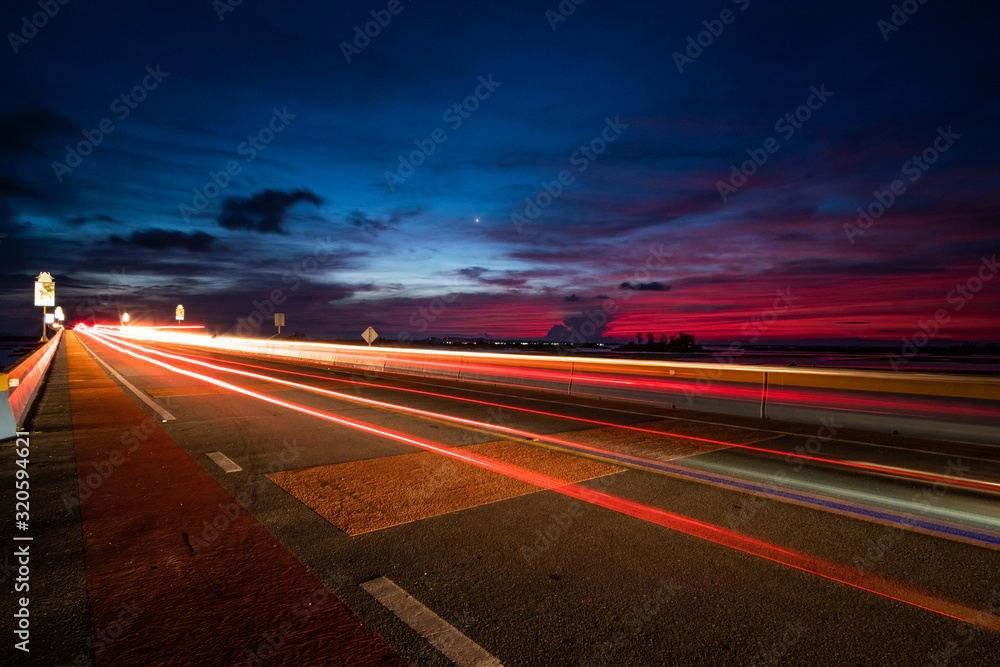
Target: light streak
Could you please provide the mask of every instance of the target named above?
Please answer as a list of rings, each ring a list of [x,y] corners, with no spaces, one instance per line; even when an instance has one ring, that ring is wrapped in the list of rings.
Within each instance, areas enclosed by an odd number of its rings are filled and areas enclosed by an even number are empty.
[[[365,362],[392,361],[392,372],[422,375],[463,376],[463,380],[518,388],[537,387],[552,389],[552,385],[565,383],[578,396],[605,396],[608,389],[621,391],[620,397],[634,403],[661,405],[664,399],[679,402],[683,396],[742,403],[760,403],[762,396],[762,381],[766,373],[784,379],[767,384],[768,404],[850,413],[861,412],[892,417],[905,416],[923,419],[933,416],[952,422],[957,414],[991,424],[999,418],[1000,383],[984,378],[910,374],[904,379],[890,373],[688,362],[682,364],[614,359],[534,357],[483,352],[473,354],[450,351],[387,348],[369,353],[353,346],[283,341],[236,341],[225,338],[214,339],[175,332],[147,331],[126,327],[115,332],[125,336],[296,360],[366,366]],[[649,393],[661,394],[659,402],[648,398]],[[968,399],[983,401],[980,405],[968,405]],[[786,382],[798,388],[791,390],[780,386]],[[262,351],[246,350],[248,346],[264,347]],[[826,384],[815,384],[825,377]]]
[[[491,406],[511,409],[546,416],[651,434],[678,438],[783,457],[791,457],[831,466],[837,466],[892,476],[907,477],[925,482],[950,484],[994,492],[1000,490],[1000,484],[918,472],[888,466],[832,459],[741,444],[583,418],[573,417],[542,411],[418,390],[398,389],[404,391]],[[118,343],[153,354],[229,373],[240,375],[354,402],[359,402],[379,407],[506,433],[531,440],[540,440],[576,450],[583,449],[600,456],[613,455],[618,463],[624,458],[630,460],[633,466],[646,467],[655,462],[645,458],[623,454],[584,444],[512,428],[384,402],[329,390],[196,360],[190,355],[177,355],[122,341]],[[348,381],[308,374],[279,370],[279,372],[344,382]],[[382,385],[359,382],[364,385],[386,388]],[[240,364],[258,368],[267,367]]]
[[[150,331],[184,329],[205,329],[204,325],[130,325],[126,328],[130,331],[146,330]],[[109,333],[118,333],[122,332],[123,328],[116,325],[109,325],[97,324],[90,326],[81,323],[74,326],[75,329],[80,326],[81,330],[89,328]]]
[[[83,329],[84,334],[95,337],[111,348],[179,374],[207,382],[256,399],[328,421],[430,451],[607,509],[802,571],[858,589],[958,620],[1000,632],[1000,618],[954,602],[942,599],[892,581],[769,543],[745,534],[661,509],[652,507],[574,483],[569,483],[550,476],[462,449],[366,423],[258,393],[207,375],[183,369],[122,347],[98,334]]]

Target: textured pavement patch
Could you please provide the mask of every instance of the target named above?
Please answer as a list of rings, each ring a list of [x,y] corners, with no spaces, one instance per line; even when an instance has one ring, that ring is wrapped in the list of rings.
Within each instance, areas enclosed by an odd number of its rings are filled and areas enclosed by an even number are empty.
[[[349,535],[356,535],[516,497],[538,491],[539,487],[484,469],[430,452],[418,452],[409,454],[273,473],[267,476],[289,493]],[[510,441],[496,441],[461,448],[466,450],[561,479],[569,484],[623,471],[620,467]]]

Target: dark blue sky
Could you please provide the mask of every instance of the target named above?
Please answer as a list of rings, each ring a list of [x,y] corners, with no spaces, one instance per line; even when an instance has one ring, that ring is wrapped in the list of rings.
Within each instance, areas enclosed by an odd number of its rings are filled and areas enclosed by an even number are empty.
[[[999,340],[1000,278],[996,278],[1000,96],[995,4],[911,2],[905,24],[891,3],[865,2],[556,2],[300,2],[278,8],[261,2],[84,3],[36,2],[7,2],[0,17],[5,36],[0,113],[1,332],[34,333],[40,313],[31,304],[31,279],[49,270],[68,317],[115,321],[121,309],[149,322],[168,322],[177,303],[214,331],[253,333],[276,299],[292,330],[315,336],[355,336],[370,324],[384,334],[565,337],[572,326],[591,336],[634,337],[636,331],[687,332],[715,341],[857,337],[899,341],[939,315],[938,339]]]

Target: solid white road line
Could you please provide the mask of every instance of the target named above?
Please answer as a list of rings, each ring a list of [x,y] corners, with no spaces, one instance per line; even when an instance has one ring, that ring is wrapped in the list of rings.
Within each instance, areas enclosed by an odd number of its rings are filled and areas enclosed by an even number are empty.
[[[82,336],[77,336],[77,339],[94,360],[104,367],[106,371],[111,374],[141,400],[152,408],[160,416],[163,421],[168,421],[177,419],[173,415],[164,409],[149,396],[133,385],[114,369],[100,358],[83,340]]]
[[[385,577],[379,577],[359,585],[442,653],[460,667],[503,667],[501,662],[407,593],[407,592]]]
[[[237,472],[243,470],[241,466],[240,466],[220,452],[209,452],[205,454],[220,467],[224,472],[229,473]]]

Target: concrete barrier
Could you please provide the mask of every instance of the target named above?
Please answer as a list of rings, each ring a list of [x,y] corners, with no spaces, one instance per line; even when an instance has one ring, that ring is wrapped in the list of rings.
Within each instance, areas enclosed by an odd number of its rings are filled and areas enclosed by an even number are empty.
[[[0,406],[0,439],[16,438],[17,428],[23,426],[45,377],[62,337],[63,331],[59,330],[56,335],[0,379],[0,388],[3,394],[3,402]]]
[[[817,423],[822,419],[850,428],[959,441],[1000,445],[1000,380],[985,377],[942,374],[909,374],[873,371],[772,369],[768,373],[766,405],[766,415],[774,419]]]
[[[564,395],[570,395],[573,378],[573,360],[568,358],[521,355],[463,353],[463,366],[458,379],[465,382],[538,390]]]
[[[253,340],[137,331],[130,336],[277,358],[289,358],[332,367],[352,369],[370,379],[382,372],[542,391],[554,394],[624,401],[658,406],[815,424],[824,419],[843,428],[1000,445],[1000,378],[835,369],[814,369],[698,363],[649,361],[448,351]]]
[[[572,394],[583,397],[604,398],[662,406],[753,417],[760,417],[764,388],[762,371],[754,368],[742,368],[717,365],[673,363],[669,362],[579,359],[574,367]]]

